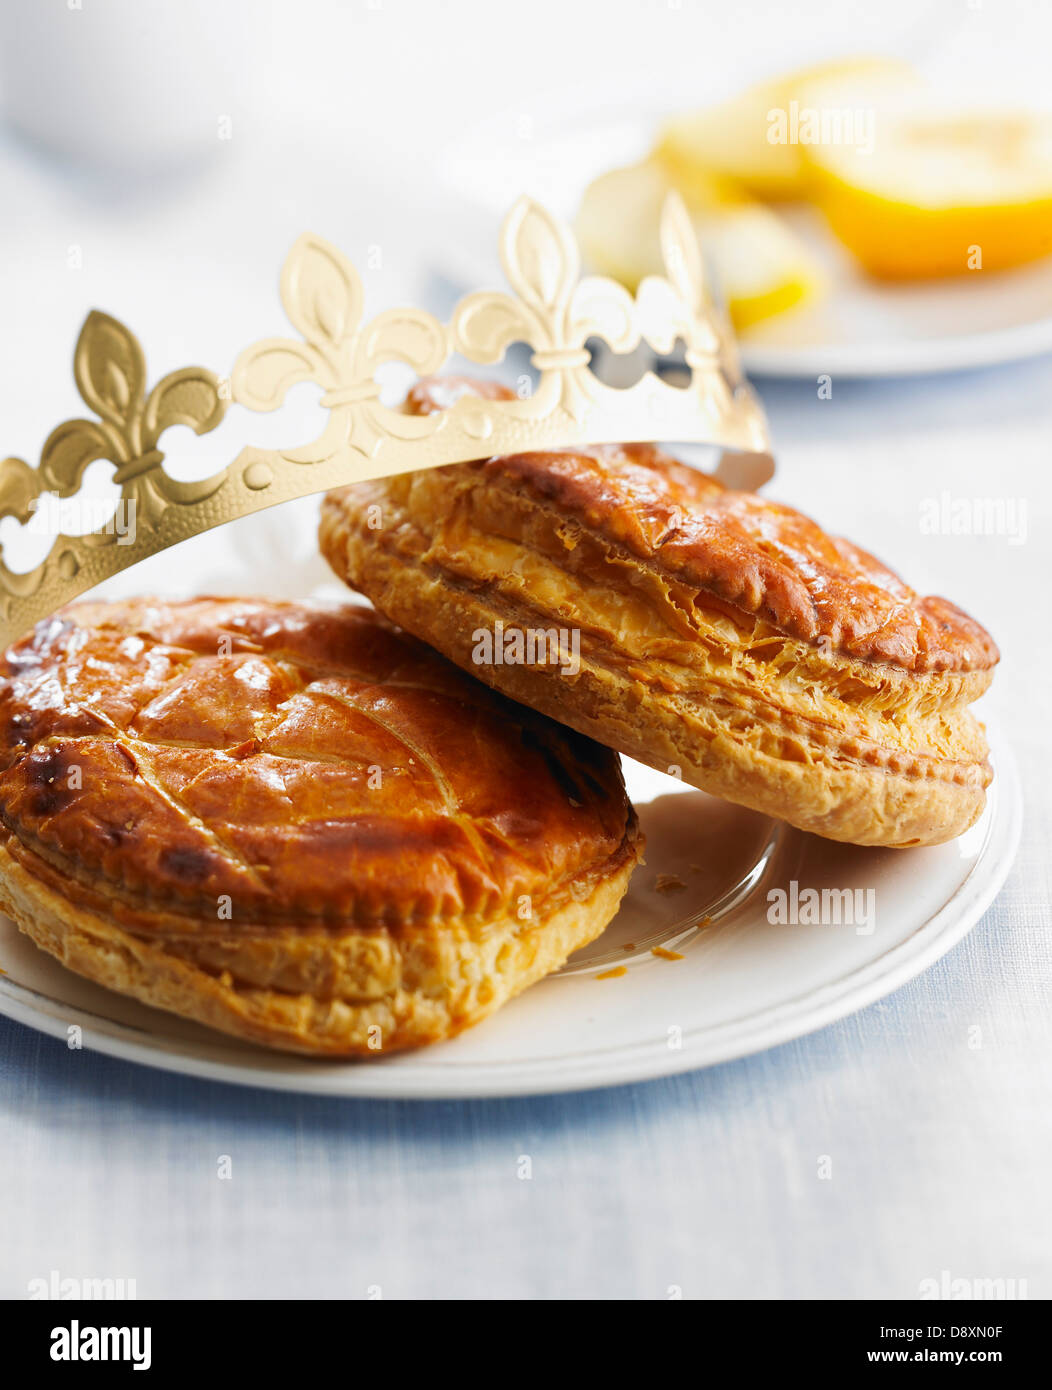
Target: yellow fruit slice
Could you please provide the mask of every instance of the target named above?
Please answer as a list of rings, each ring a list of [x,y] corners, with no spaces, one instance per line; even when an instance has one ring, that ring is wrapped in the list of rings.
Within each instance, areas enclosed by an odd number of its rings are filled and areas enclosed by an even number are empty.
[[[936,277],[1015,266],[1052,253],[1052,117],[1011,112],[951,112],[928,104],[878,112],[876,141],[870,155],[835,145],[807,147],[806,157],[813,174],[813,196],[836,234],[871,274],[892,280]]]
[[[823,286],[821,275],[791,232],[772,211],[711,179],[703,186],[696,180],[686,192],[686,201],[707,260],[721,287],[734,327],[739,331],[815,296]],[[617,279],[633,291],[646,275],[664,272],[659,235],[660,213],[672,184],[665,169],[653,160],[604,173],[586,189],[575,226],[581,250],[593,269]]]
[[[703,186],[712,176],[733,179],[754,196],[771,201],[797,199],[805,194],[807,171],[800,150],[815,130],[822,135],[823,113],[817,110],[811,88],[832,80],[843,82],[851,97],[848,107],[825,114],[825,128],[835,121],[842,131],[849,125],[864,125],[872,108],[874,91],[916,81],[911,70],[899,61],[876,58],[840,60],[757,85],[727,102],[669,120],[660,134],[654,154],[684,190],[697,181]]]

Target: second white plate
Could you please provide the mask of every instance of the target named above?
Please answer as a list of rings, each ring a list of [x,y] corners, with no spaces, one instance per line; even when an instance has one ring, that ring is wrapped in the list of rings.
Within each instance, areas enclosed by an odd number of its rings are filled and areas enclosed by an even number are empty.
[[[1052,351],[1052,258],[1010,272],[980,272],[947,281],[884,286],[861,275],[813,211],[803,209],[791,215],[794,225],[827,272],[831,289],[822,303],[768,321],[741,338],[742,360],[748,374],[783,378],[872,377],[930,373],[991,365]],[[667,93],[633,102],[632,113],[590,102],[575,90],[572,105],[565,97],[548,99],[524,139],[519,112],[487,117],[447,149],[439,165],[442,204],[448,214],[432,219],[432,245],[438,268],[463,290],[503,282],[494,250],[500,219],[524,191],[572,223],[586,184],[603,170],[644,157],[661,118],[678,108]]]

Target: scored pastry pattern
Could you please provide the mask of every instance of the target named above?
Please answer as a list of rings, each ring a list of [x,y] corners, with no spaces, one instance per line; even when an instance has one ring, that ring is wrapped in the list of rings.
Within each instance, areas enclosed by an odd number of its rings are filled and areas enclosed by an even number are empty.
[[[476,826],[476,759],[451,757],[470,736],[448,734],[441,763],[426,747],[436,701],[446,707],[451,729],[458,717],[482,716],[493,700],[439,660],[414,658],[411,639],[391,640],[393,666],[368,672],[319,652],[290,651],[239,628],[238,606],[231,603],[230,655],[215,656],[222,628],[163,641],[114,626],[92,633],[81,655],[81,630],[61,615],[29,646],[20,647],[0,691],[0,721],[14,709],[0,782],[0,817],[48,830],[51,853],[61,854],[63,817],[82,798],[86,813],[106,824],[107,784],[131,767],[146,790],[138,814],[164,817],[165,835],[153,845],[158,861],[140,866],[162,901],[170,893],[192,905],[234,888],[244,911],[268,912],[283,890],[282,874],[299,874],[303,865],[267,859],[267,836],[253,846],[250,832],[263,826],[280,839],[317,825],[322,831],[341,815],[400,816],[406,805],[393,805],[411,783],[410,820],[428,815],[458,825],[478,858],[479,882],[498,888],[497,859],[507,844],[498,824],[487,820],[483,835]],[[548,724],[544,755],[581,804],[589,798],[562,765],[568,733]],[[306,915],[322,914],[332,906],[333,880],[326,877],[296,907]],[[308,772],[323,784],[325,792],[298,807],[289,798]],[[91,666],[91,699],[81,704],[65,700],[85,666]],[[222,766],[229,802],[212,794],[213,783],[202,775]],[[91,787],[64,791],[67,766],[76,764],[82,785],[96,775]],[[121,801],[114,796],[112,829],[122,847],[135,833],[120,834]],[[251,788],[253,814],[240,824],[246,785]],[[50,708],[45,686],[57,681],[58,709]],[[280,774],[281,787],[267,782],[267,767]],[[347,741],[361,745],[361,756],[348,756]],[[266,864],[266,892],[260,872],[252,863]],[[105,853],[92,870],[106,871]],[[415,679],[398,668],[416,667]]]

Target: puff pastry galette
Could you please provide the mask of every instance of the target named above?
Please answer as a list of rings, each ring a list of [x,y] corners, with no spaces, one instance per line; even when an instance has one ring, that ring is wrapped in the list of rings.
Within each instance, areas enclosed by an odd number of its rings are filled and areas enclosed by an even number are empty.
[[[950,602],[918,595],[873,557],[787,507],[726,487],[650,445],[614,445],[501,457],[347,487],[326,497],[321,521],[321,546],[333,569],[388,616],[499,690],[611,746],[710,792],[834,839],[868,845],[931,845],[959,835],[980,815],[991,774],[983,730],[967,707],[986,690],[999,654],[989,633]],[[420,414],[447,407],[473,383],[440,379],[415,386],[408,407]],[[570,642],[579,643],[579,660],[564,660]]]
[[[614,753],[499,696],[365,608],[324,609],[261,601],[203,599],[184,603],[138,602],[75,604],[6,651],[0,678],[0,905],[38,945],[84,976],[143,1001],[258,1043],[314,1054],[373,1056],[450,1036],[483,1018],[601,932],[616,911],[642,845]]]

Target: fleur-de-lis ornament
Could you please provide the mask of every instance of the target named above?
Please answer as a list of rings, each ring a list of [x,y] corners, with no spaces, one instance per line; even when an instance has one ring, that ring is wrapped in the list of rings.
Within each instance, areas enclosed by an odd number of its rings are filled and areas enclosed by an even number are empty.
[[[700,243],[686,207],[680,196],[670,196],[663,207],[660,225],[660,242],[667,275],[646,277],[637,290],[637,302],[643,336],[659,354],[672,353],[678,340],[685,344],[685,361],[692,373],[692,387],[718,415],[731,409],[733,398],[743,383],[737,345],[728,317],[714,301],[704,269]]]
[[[361,284],[353,267],[338,250],[317,236],[304,235],[293,247],[282,273],[281,296],[289,319],[303,338],[267,338],[241,354],[230,378],[234,400],[255,410],[275,410],[298,382],[313,381],[322,387],[321,404],[330,414],[321,437],[298,449],[253,452],[261,490],[287,473],[286,464],[311,465],[318,483],[293,484],[289,496],[322,487],[321,470],[343,471],[345,478],[376,476],[480,457],[487,453],[615,440],[698,439],[764,452],[768,444],[761,410],[741,381],[732,341],[707,293],[695,234],[683,204],[672,194],[662,225],[662,241],[670,277],[650,277],[641,300],[605,276],[580,276],[580,257],[569,229],[534,200],[521,197],[504,220],[499,250],[511,292],[484,290],[469,294],[455,308],[448,328],[430,314],[414,309],[390,311],[363,325]],[[384,362],[401,361],[419,376],[438,371],[454,353],[480,365],[498,363],[514,343],[528,344],[541,379],[536,389],[511,402],[464,395],[445,411],[423,417],[383,405],[375,372]],[[668,386],[651,373],[626,390],[611,389],[593,372],[589,340],[602,339],[614,353],[631,353],[645,338],[666,352],[682,337],[693,374],[689,392]]]
[[[214,429],[223,417],[226,403],[221,397],[218,377],[206,369],[194,366],[168,374],[146,395],[146,371],[143,353],[133,334],[116,319],[94,310],[83,325],[74,353],[74,375],[82,399],[99,419],[72,419],[55,427],[43,446],[38,470],[18,458],[6,458],[0,465],[0,516],[14,516],[24,524],[44,492],[68,499],[78,493],[87,467],[99,459],[115,464],[113,479],[139,524],[155,525],[168,506],[198,502],[212,494],[222,479],[193,484],[177,482],[162,470],[164,455],[158,446],[163,431],[177,424],[188,425],[199,435]],[[114,529],[104,527],[81,538],[86,544],[103,545],[116,542]]]
[[[14,573],[0,560],[0,641],[8,641],[73,597],[139,561],[204,530],[279,503],[359,480],[526,450],[649,440],[719,444],[750,459],[748,472],[725,473],[755,487],[773,472],[762,409],[740,377],[733,337],[709,299],[696,238],[685,209],[674,200],[665,210],[661,237],[668,274],[647,279],[635,298],[609,278],[579,276],[579,256],[570,230],[530,198],[515,203],[504,224],[499,248],[511,290],[469,293],[447,324],[411,306],[364,320],[362,284],[351,262],[321,237],[305,234],[295,244],[283,268],[280,297],[299,337],[270,338],[243,351],[230,377],[232,401],[255,410],[274,410],[297,383],[315,382],[328,418],[320,438],[288,450],[245,447],[225,469],[200,483],[181,483],[165,473],[160,441],[165,429],[183,423],[202,435],[220,423],[226,403],[216,375],[200,367],[166,375],[148,394],[144,358],[135,337],[114,318],[92,312],[77,342],[73,369],[81,395],[95,417],[67,421],[50,434],[37,469],[14,457],[0,462],[0,515],[26,523],[44,492],[74,499],[92,462],[109,460],[124,503],[133,510],[134,536],[106,525],[79,535],[58,535],[45,559],[30,573]],[[377,374],[386,363],[402,363],[420,376],[440,371],[456,353],[476,364],[493,364],[520,341],[529,347],[541,380],[536,389],[512,400],[463,395],[444,411],[416,417],[382,401]],[[653,369],[622,389],[605,384],[591,369],[591,339],[603,339],[614,353],[631,353],[644,339],[661,353],[683,340],[692,374],[689,389],[665,383]]]
[[[501,262],[514,295],[484,291],[467,295],[458,305],[451,322],[455,348],[476,363],[498,362],[513,343],[524,342],[533,348],[531,363],[542,374],[536,409],[551,410],[553,394],[573,419],[581,419],[594,405],[594,375],[589,371],[591,355],[585,344],[589,338],[601,337],[614,352],[630,352],[640,341],[633,298],[623,286],[602,277],[581,277],[578,247],[566,227],[533,200],[521,199],[503,225],[500,243]]]
[[[281,278],[281,297],[288,318],[304,339],[273,338],[255,344],[240,356],[231,377],[235,400],[255,410],[273,410],[282,404],[288,391],[299,382],[311,380],[323,387],[322,405],[331,413],[322,437],[303,447],[281,452],[284,460],[313,464],[331,459],[345,449],[370,460],[392,433],[400,439],[419,438],[434,425],[381,408],[376,372],[383,363],[399,360],[421,375],[439,371],[449,352],[446,328],[432,314],[410,308],[382,313],[362,328],[363,290],[356,269],[335,247],[317,235],[305,234],[297,240],[286,261]]]

